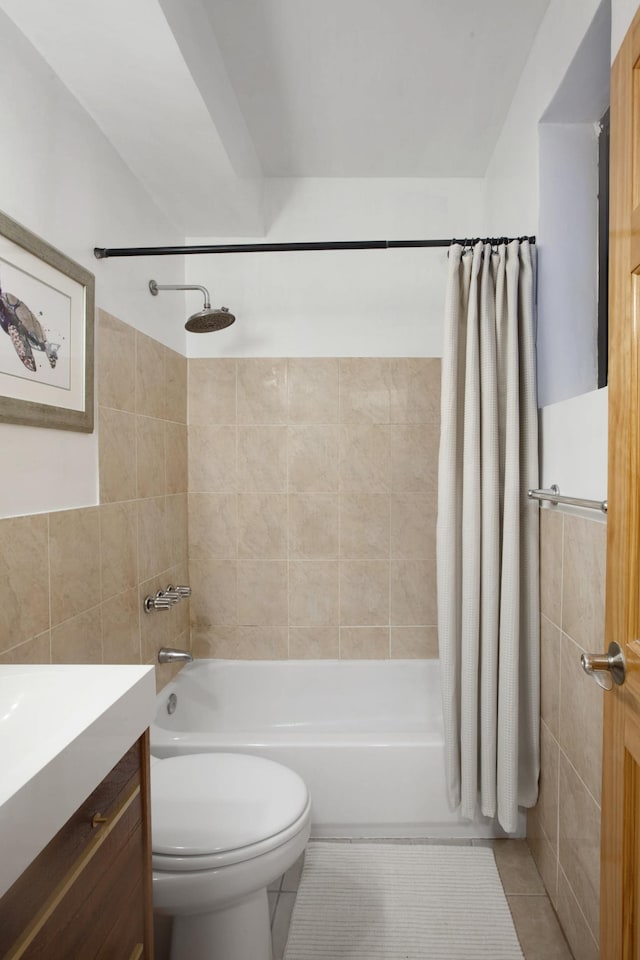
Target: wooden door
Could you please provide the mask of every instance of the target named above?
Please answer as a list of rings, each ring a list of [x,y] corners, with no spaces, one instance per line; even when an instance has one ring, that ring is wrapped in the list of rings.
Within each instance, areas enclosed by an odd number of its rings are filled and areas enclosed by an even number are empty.
[[[619,642],[627,659],[627,681],[604,696],[604,718],[601,865],[601,960],[640,960],[640,194],[640,9],[616,58],[612,72],[611,102],[610,277],[609,441],[606,609],[606,640]]]

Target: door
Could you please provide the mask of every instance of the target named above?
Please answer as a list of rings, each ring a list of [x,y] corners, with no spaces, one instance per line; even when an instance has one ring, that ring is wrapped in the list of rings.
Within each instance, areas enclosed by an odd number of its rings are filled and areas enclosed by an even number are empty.
[[[640,9],[616,58],[612,72],[611,101],[610,232],[610,305],[608,520],[607,541],[606,642],[618,641],[627,659],[626,681],[605,695],[604,716],[601,860],[601,960],[640,960],[640,194]]]

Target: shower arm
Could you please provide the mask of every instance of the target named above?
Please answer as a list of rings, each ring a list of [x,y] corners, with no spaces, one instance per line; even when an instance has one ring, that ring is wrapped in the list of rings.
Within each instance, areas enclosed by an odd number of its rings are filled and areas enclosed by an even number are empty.
[[[204,295],[204,309],[210,309],[211,307],[209,291],[204,286],[192,284],[178,284],[164,285],[158,284],[154,279],[149,282],[149,289],[152,295],[157,296],[158,292],[166,290],[187,291],[198,290]]]

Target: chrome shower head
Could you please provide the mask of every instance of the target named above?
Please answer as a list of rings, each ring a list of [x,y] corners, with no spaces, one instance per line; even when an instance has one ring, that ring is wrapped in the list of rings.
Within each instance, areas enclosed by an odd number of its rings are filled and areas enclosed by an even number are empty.
[[[190,316],[185,325],[186,329],[191,332],[198,333],[212,332],[223,329],[235,322],[235,317],[227,307],[211,308],[209,291],[204,286],[183,284],[169,285],[160,285],[154,280],[149,280],[149,287],[151,294],[155,296],[162,290],[176,290],[180,291],[191,290],[199,290],[204,295],[204,306],[202,310]]]

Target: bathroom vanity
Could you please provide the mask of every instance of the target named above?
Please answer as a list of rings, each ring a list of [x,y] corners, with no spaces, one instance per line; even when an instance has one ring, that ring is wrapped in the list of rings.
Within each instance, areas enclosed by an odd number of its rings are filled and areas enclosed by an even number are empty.
[[[152,957],[152,920],[148,726],[153,710],[155,688],[152,667],[0,667],[0,750],[8,768],[0,790],[0,959],[135,960]]]

